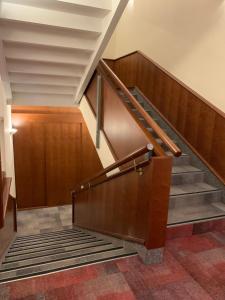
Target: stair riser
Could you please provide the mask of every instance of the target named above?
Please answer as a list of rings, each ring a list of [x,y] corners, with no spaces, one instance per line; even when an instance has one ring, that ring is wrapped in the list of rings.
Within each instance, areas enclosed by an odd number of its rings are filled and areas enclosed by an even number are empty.
[[[170,209],[177,208],[184,208],[190,206],[209,204],[213,202],[216,202],[221,200],[222,191],[216,191],[214,192],[207,193],[193,194],[185,195],[170,197],[169,203],[169,207]]]
[[[182,155],[179,157],[173,157],[173,165],[175,166],[182,165],[186,165],[190,164],[190,157],[187,155]]]
[[[189,172],[191,173],[187,173],[173,174],[171,180],[171,184],[173,185],[190,184],[198,182],[203,182],[205,174],[202,172]]]

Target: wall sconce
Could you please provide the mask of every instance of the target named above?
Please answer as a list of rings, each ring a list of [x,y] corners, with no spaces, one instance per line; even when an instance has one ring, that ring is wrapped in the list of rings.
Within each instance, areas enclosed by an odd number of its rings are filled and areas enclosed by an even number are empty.
[[[10,135],[14,135],[18,130],[15,128],[11,128],[9,131]]]

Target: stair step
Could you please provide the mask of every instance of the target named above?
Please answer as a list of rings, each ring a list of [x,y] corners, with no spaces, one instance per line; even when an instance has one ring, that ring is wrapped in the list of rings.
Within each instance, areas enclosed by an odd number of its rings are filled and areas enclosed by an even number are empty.
[[[110,250],[122,249],[122,247],[115,246],[110,243],[105,243],[105,244],[85,249],[78,249],[73,251],[56,254],[50,255],[47,257],[43,257],[33,258],[15,262],[8,262],[3,264],[1,269],[0,270],[0,274],[3,272],[11,270],[20,269],[26,267],[34,266],[38,265],[45,264],[52,262],[56,262],[58,261],[65,260],[77,257],[81,257],[87,255],[98,253]]]
[[[182,153],[182,155],[178,157],[175,157],[170,151],[166,151],[166,154],[170,156],[173,156],[173,166],[188,165],[190,165],[190,156],[188,154]]]
[[[192,223],[198,221],[209,220],[211,219],[220,217],[225,216],[225,204],[224,206],[224,210],[220,209],[216,207],[212,204],[207,204],[209,205],[200,205],[186,206],[181,208],[177,208],[169,209],[168,218],[168,225],[172,225],[186,223]]]
[[[76,229],[71,228],[73,229],[63,230],[58,230],[53,232],[43,233],[33,235],[19,236],[16,238],[16,241],[26,241],[30,240],[29,241],[34,239],[38,239],[46,237],[50,237],[53,236],[58,235],[62,236],[60,235],[70,233],[76,233],[74,232],[79,233],[83,231]]]
[[[178,185],[191,184],[195,183],[202,182],[204,181],[205,173],[206,172],[200,171],[198,172],[194,172],[182,173],[172,174],[171,183],[173,185]]]
[[[175,185],[171,185],[170,194],[170,196],[183,195],[187,194],[191,194],[205,192],[214,191],[218,190],[217,188],[208,184],[204,182],[196,182],[198,183],[189,184]]]
[[[176,174],[192,172],[201,172],[201,170],[191,165],[187,165],[189,164],[185,165],[177,165],[173,166],[172,170],[172,174]]]
[[[28,259],[41,257],[45,257],[49,255],[52,255],[61,253],[68,252],[76,250],[90,248],[96,246],[105,244],[106,242],[102,240],[98,240],[94,238],[92,242],[90,239],[90,241],[82,243],[64,247],[58,247],[54,249],[49,250],[45,250],[38,252],[31,252],[27,254],[23,254],[11,256],[6,256],[4,261],[3,264],[7,262],[15,262]]]
[[[0,273],[0,282],[5,282],[18,279],[29,277],[31,276],[44,274],[53,272],[66,269],[78,267],[85,265],[104,261],[106,260],[119,258],[124,257],[131,255],[136,255],[136,252],[132,250],[128,250],[123,248],[117,248],[119,249],[110,250],[99,253],[93,254],[88,255],[80,257],[72,258],[55,262],[47,263],[46,264],[22,268],[22,269],[7,271]]]
[[[46,241],[36,244],[30,243],[27,245],[28,244],[19,245],[15,245],[17,246],[12,245],[9,250],[9,253],[22,250],[33,248],[35,247],[36,248],[48,246],[52,246],[70,242],[84,240],[90,238],[91,236],[87,234],[85,234],[81,236],[67,237],[62,237],[59,241],[58,239],[50,241]]]
[[[43,250],[47,250],[54,249],[60,247],[66,247],[72,245],[74,245],[80,243],[84,243],[90,241],[90,240],[93,241],[94,236],[89,236],[91,237],[83,239],[68,241],[68,240],[63,243],[55,243],[51,245],[39,246],[34,248],[33,246],[29,247],[23,247],[23,249],[21,249],[14,251],[9,251],[7,255],[8,256],[18,255],[22,254],[26,254],[32,252],[39,252]]]
[[[170,196],[169,205],[169,207],[170,209],[175,208],[184,208],[185,206],[185,210],[187,206],[202,205],[208,205],[215,202],[221,201],[222,197],[222,192],[221,190],[217,190],[215,191],[205,192],[195,193],[183,195]]]
[[[87,237],[91,235],[84,233],[75,234],[77,233],[72,234],[72,233],[70,234],[63,234],[63,236],[58,236],[58,235],[54,237],[41,239],[33,241],[29,241],[29,243],[33,245],[31,246],[42,244],[48,244],[54,241],[60,241],[68,239],[83,237]],[[23,247],[23,245],[27,245],[28,242],[25,242],[18,241],[16,240],[13,244],[13,246],[11,247],[16,248]]]

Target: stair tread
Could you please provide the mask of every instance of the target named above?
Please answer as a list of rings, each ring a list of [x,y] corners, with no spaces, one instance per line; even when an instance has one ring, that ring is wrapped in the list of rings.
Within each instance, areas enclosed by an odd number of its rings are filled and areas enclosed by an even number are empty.
[[[37,240],[27,241],[25,242],[15,241],[10,249],[13,248],[18,248],[26,246],[27,244],[32,245],[36,245],[43,244],[41,245],[47,244],[51,244],[52,242],[59,241],[59,242],[62,241],[66,240],[75,239],[86,237],[89,237],[90,235],[86,233],[78,233],[80,234],[73,233],[75,234],[68,234],[70,235],[63,234],[63,236],[56,236],[46,239],[48,238],[41,239],[41,238]]]
[[[168,225],[171,225],[177,223],[183,223],[200,220],[205,219],[209,219],[213,217],[225,216],[225,204],[223,204],[224,208],[224,210],[220,209],[211,204],[208,205],[201,205],[187,206],[180,208],[174,208],[169,210],[168,217]]]
[[[83,239],[70,241],[65,241],[62,243],[57,243],[50,245],[39,246],[34,248],[35,247],[26,248],[25,246],[22,250],[22,248],[16,251],[8,252],[7,256],[18,255],[22,253],[22,254],[26,254],[32,252],[39,252],[42,250],[46,250],[55,249],[55,247],[63,247],[80,243],[84,243],[91,240],[92,242],[95,237],[93,236],[89,236],[91,237]]]
[[[189,194],[196,193],[204,192],[209,191],[214,191],[219,189],[215,187],[208,184],[204,182],[197,182],[195,183],[190,184],[172,185],[170,191],[170,196],[179,195]]]
[[[11,256],[6,255],[5,259],[3,263],[3,264],[6,262],[10,262],[19,261],[23,259],[28,259],[33,258],[46,256],[54,254],[62,253],[63,252],[76,250],[88,248],[105,243],[106,242],[100,239],[98,241],[95,237],[93,240],[94,241],[84,242],[86,243],[77,244],[69,246],[63,247],[57,247],[56,249],[44,250],[37,252],[32,252],[27,254],[23,254]]]
[[[34,234],[30,235],[18,235],[16,239],[16,241],[24,241],[36,239],[52,236],[59,235],[66,233],[74,232],[81,233],[82,231],[77,229],[71,228],[72,229],[63,230],[59,230],[43,233]]]
[[[118,248],[119,247],[112,244],[113,243],[105,242],[105,244],[101,245],[94,246],[90,248],[84,249],[77,249],[73,251],[60,253],[56,254],[53,254],[46,257],[46,256],[36,258],[32,258],[15,262],[8,262],[4,263],[0,269],[0,274],[10,269],[20,269],[27,266],[39,265],[53,262],[54,261],[66,260],[74,257],[78,257],[91,254],[93,253],[105,251],[110,249],[113,250]]]
[[[172,174],[176,174],[190,172],[203,172],[203,171],[191,165],[185,164],[187,165],[177,165],[172,167]]]
[[[11,280],[28,277],[43,274],[54,272],[60,270],[77,267],[88,264],[100,262],[108,260],[136,254],[136,252],[132,250],[123,249],[113,250],[95,254],[87,255],[83,257],[73,258],[45,264],[32,267],[27,267],[17,270],[13,270],[4,272],[0,274],[0,282],[5,282]]]

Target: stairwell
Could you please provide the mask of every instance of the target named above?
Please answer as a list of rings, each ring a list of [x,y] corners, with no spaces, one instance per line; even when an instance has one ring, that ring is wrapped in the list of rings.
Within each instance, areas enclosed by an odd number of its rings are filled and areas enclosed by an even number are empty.
[[[6,282],[49,273],[82,266],[97,263],[129,256],[132,255],[137,255],[135,250],[125,247],[120,243],[114,240],[111,240],[101,235],[92,233],[76,228],[71,228],[71,229],[26,236],[18,236],[10,247],[0,268],[0,283]]]
[[[224,186],[204,164],[188,147],[184,142],[172,129],[162,117],[158,113],[146,98],[135,88],[130,89],[130,90],[137,100],[146,111],[154,120],[182,150],[182,155],[179,157],[173,157],[173,163],[171,183],[168,218],[168,226],[172,226],[178,224],[192,223],[197,222],[225,217]],[[149,128],[145,120],[141,116],[126,96],[121,92],[119,92],[122,96],[125,102],[135,115],[153,135],[157,141],[165,150],[168,155],[173,155],[166,147],[161,139],[157,138],[152,128]]]

